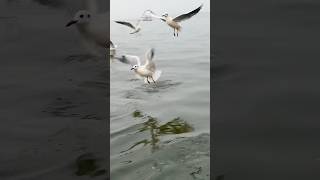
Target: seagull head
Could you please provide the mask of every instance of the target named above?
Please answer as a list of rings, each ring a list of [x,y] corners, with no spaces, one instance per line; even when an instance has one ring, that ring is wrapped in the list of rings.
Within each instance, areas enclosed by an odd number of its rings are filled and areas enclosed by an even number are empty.
[[[137,70],[139,66],[137,65],[133,65],[135,66],[132,66],[131,70]]]
[[[163,17],[168,17],[168,13],[166,13],[161,16]]]
[[[74,16],[72,20],[66,24],[66,27],[68,27],[74,24],[85,24],[89,22],[90,22],[91,18],[91,13],[89,11],[83,10],[81,10],[77,12]]]

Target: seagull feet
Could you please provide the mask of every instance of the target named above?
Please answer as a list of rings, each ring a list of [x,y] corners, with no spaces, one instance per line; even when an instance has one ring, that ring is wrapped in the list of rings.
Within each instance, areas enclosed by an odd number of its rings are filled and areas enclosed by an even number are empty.
[[[151,78],[154,84],[156,84],[156,83],[153,78],[152,76]]]
[[[150,83],[150,82],[148,78],[148,77],[147,75],[147,81],[149,85]]]

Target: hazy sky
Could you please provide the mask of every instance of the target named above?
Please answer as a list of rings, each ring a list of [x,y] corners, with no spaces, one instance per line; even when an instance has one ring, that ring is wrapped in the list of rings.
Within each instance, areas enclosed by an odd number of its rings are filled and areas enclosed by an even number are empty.
[[[204,12],[210,12],[210,0],[110,0],[110,10],[111,10],[110,14],[112,20],[117,19],[132,19],[139,18],[142,14],[145,9],[150,9],[159,14],[168,13],[174,17],[183,13],[188,12],[198,7],[201,3],[205,4],[202,10]]]

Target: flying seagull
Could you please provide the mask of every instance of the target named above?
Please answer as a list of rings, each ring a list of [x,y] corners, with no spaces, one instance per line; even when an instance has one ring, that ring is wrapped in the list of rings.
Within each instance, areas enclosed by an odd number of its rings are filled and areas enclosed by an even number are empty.
[[[154,12],[150,11],[148,11],[152,17],[158,18],[167,23],[170,27],[174,29],[174,36],[178,36],[178,32],[182,31],[181,30],[181,25],[179,23],[182,21],[189,19],[195,15],[202,9],[203,5],[202,3],[198,8],[188,13],[184,14],[181,15],[174,18],[170,17],[167,12],[161,16],[156,15]]]
[[[140,22],[142,21],[139,19],[136,24],[137,25],[133,25],[132,23],[124,21],[115,21],[116,23],[124,25],[134,30],[129,34],[134,34],[139,32],[141,29]]]
[[[151,80],[154,83],[158,80],[161,75],[162,71],[156,69],[156,66],[153,60],[154,54],[154,49],[152,48],[146,52],[145,58],[146,58],[144,65],[142,65],[139,57],[138,56],[128,55],[124,55],[120,57],[116,57],[120,62],[131,65],[131,70],[133,70],[136,74],[137,75],[143,78],[145,83],[149,83],[149,85]]]
[[[152,19],[151,20],[146,17],[145,14],[150,11],[151,12],[152,12],[151,10],[147,10],[145,11],[144,11],[142,15],[135,25],[132,24],[132,23],[124,21],[115,21],[116,23],[124,25],[134,30],[129,34],[134,34],[140,32],[141,30],[141,21],[151,21]]]

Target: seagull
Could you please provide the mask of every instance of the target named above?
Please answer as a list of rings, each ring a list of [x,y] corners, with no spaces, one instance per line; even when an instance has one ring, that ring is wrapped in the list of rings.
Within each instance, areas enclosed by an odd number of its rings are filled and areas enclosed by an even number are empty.
[[[109,48],[110,52],[110,56],[113,57],[115,56],[116,52],[117,45],[114,45],[112,41],[110,39],[110,44]]]
[[[178,32],[182,31],[181,30],[181,25],[179,23],[182,21],[189,19],[193,16],[197,14],[201,9],[203,6],[203,4],[201,4],[198,8],[188,13],[184,14],[183,14],[174,18],[170,17],[167,12],[161,16],[156,15],[154,12],[150,11],[147,11],[151,13],[150,15],[153,17],[158,18],[167,23],[167,25],[174,29],[174,36],[178,36]]]
[[[141,21],[150,21],[150,19],[145,19],[149,17],[147,17],[144,15],[148,12],[152,10],[147,10],[145,11],[144,11],[140,19],[139,18],[137,22],[134,26],[132,23],[124,21],[115,21],[116,23],[124,25],[132,29],[134,30],[129,34],[134,34],[140,32],[141,30]]]
[[[91,0],[89,5],[86,5],[88,9],[84,10],[79,10],[74,16],[71,21],[66,24],[66,27],[69,27],[75,24],[77,28],[82,37],[85,41],[87,46],[88,45],[92,45],[90,49],[94,52],[92,53],[97,53],[97,46],[100,47],[107,48],[106,45],[109,39],[109,28],[107,23],[108,17],[107,13],[98,13],[97,10],[96,6],[96,2]]]
[[[116,23],[124,25],[133,29],[132,33],[131,31],[130,34],[134,34],[139,32],[141,29],[141,25],[140,27],[141,20],[139,19],[136,24],[137,25],[133,25],[132,23],[124,21],[115,21]]]
[[[156,66],[153,60],[154,54],[154,50],[152,47],[151,49],[147,51],[145,55],[146,60],[144,65],[142,65],[139,57],[138,56],[128,55],[124,55],[121,57],[116,57],[120,62],[131,65],[131,70],[132,70],[140,77],[144,78],[144,82],[150,84],[151,79],[152,80],[154,84],[160,78],[162,71],[156,69]]]

